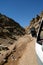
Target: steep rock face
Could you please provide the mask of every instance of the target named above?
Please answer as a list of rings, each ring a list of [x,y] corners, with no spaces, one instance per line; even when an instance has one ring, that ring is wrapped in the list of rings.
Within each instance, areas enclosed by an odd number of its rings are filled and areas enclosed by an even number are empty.
[[[0,38],[2,36],[6,37],[7,36],[11,38],[15,38],[15,36],[20,36],[25,34],[25,29],[21,26],[19,25],[21,24],[19,24],[12,19],[4,15],[3,16],[0,12]]]
[[[30,22],[30,25],[25,28],[28,34],[29,32],[30,34],[30,29],[33,27],[35,27],[36,31],[38,31],[40,23],[41,23],[41,19],[43,18],[43,11],[39,14],[41,15],[37,15],[35,19],[34,17]]]

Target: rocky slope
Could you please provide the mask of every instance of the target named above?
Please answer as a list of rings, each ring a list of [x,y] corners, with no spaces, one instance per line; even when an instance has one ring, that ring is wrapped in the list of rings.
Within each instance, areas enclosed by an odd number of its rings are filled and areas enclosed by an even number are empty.
[[[35,28],[38,33],[39,26],[41,21],[40,21],[43,17],[43,11],[38,15],[37,14],[36,18],[34,18],[30,21],[30,25],[25,28],[27,33],[30,33],[30,29],[33,27],[35,27]]]
[[[12,51],[15,47],[16,44],[13,43],[18,40],[18,39],[26,34],[26,32],[24,28],[18,23],[12,19],[0,13],[0,65],[1,65],[5,62],[6,62],[8,56],[9,58],[9,54],[10,55]]]
[[[17,38],[17,36],[21,36],[25,34],[25,29],[21,26],[19,26],[21,25],[17,23],[17,22],[10,18],[0,13],[0,37],[7,38],[5,37],[9,37],[13,39]]]

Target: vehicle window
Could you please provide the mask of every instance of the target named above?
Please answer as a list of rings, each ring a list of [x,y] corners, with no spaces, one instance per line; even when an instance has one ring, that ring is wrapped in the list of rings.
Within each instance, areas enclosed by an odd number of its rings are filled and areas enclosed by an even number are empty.
[[[37,42],[41,45],[42,45],[43,37],[43,20],[42,23],[40,27],[39,33],[37,38]]]
[[[40,33],[40,39],[43,39],[43,29]]]

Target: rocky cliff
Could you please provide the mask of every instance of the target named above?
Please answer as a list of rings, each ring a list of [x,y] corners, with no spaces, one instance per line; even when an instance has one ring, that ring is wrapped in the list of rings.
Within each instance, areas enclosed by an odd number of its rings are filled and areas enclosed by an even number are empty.
[[[37,14],[36,18],[34,18],[30,21],[30,25],[25,28],[27,33],[31,34],[30,33],[30,29],[33,27],[35,27],[35,28],[38,33],[39,26],[41,22],[41,20],[43,17],[43,11],[38,15]]]
[[[7,37],[11,37],[9,38],[15,39],[15,36],[17,39],[17,36],[21,36],[25,34],[25,29],[21,26],[19,26],[21,25],[17,23],[17,22],[10,18],[0,13],[0,37],[6,38]]]

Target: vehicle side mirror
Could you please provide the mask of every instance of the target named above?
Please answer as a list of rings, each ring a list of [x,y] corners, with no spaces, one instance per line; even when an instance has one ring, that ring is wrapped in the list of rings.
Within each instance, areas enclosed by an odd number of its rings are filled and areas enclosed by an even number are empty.
[[[32,36],[33,37],[37,37],[37,33],[35,27],[32,27],[30,30],[30,32]]]

